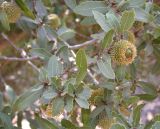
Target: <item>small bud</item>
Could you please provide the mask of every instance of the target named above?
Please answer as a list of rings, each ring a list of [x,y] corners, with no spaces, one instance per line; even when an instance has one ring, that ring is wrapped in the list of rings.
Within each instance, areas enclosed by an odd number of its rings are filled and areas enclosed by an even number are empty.
[[[59,27],[61,23],[60,18],[59,19],[58,15],[54,14],[50,14],[49,16],[48,14],[48,23],[51,27],[55,29]]]

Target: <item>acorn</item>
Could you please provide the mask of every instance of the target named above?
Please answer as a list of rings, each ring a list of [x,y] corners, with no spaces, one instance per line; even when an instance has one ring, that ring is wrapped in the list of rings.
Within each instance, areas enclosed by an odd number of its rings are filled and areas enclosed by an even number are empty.
[[[119,65],[126,65],[131,64],[134,60],[137,54],[136,46],[132,43],[126,40],[121,40],[117,42],[113,45],[111,52],[111,57],[112,61]]]
[[[4,1],[1,5],[1,10],[5,12],[7,16],[9,24],[10,23],[16,23],[19,18],[20,18],[21,14],[21,10],[15,3],[11,2]]]
[[[49,15],[48,16],[48,24],[54,29],[58,28],[60,26],[61,22],[59,17],[57,17],[59,16],[55,14],[51,14]]]
[[[107,118],[102,119],[98,122],[98,126],[102,128],[103,129],[110,129],[110,127],[111,127],[114,122],[115,124],[115,120],[113,118],[109,118],[105,117]]]

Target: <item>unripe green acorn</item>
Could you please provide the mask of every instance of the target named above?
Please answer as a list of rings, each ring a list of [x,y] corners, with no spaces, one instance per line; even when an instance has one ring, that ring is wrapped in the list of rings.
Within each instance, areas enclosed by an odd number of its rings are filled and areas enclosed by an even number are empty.
[[[21,14],[21,10],[20,9],[15,3],[11,2],[6,2],[6,1],[2,3],[1,6],[1,10],[5,12],[8,18],[8,22],[11,23],[16,23],[19,18],[20,18]]]
[[[113,47],[111,51],[111,55],[112,61],[119,65],[126,65],[131,64],[134,60],[137,54],[137,52],[136,48],[134,44],[126,40],[121,40],[117,42],[116,42]]]
[[[48,22],[51,27],[55,29],[59,27],[61,23],[60,18],[59,19],[58,15],[54,14],[50,14],[49,16],[48,14]]]

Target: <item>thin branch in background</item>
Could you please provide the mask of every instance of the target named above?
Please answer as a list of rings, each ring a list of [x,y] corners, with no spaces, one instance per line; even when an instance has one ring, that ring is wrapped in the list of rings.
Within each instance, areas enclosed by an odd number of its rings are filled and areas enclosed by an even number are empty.
[[[37,13],[36,10],[36,6],[35,8],[36,4],[36,0],[32,0],[33,12],[36,13]]]
[[[0,60],[11,61],[26,61],[38,59],[38,57],[37,56],[33,57],[22,58],[14,57],[0,56]]]
[[[93,39],[89,41],[87,41],[85,42],[77,45],[69,46],[70,49],[75,50],[73,49],[78,49],[86,46],[91,45],[95,43],[96,43],[97,39]]]
[[[89,37],[78,32],[76,32],[77,35],[86,39],[90,40],[92,38],[90,37]]]
[[[29,58],[29,57],[24,49],[17,47],[8,37],[8,36],[3,33],[1,33],[1,36],[14,48],[19,52],[20,52],[20,53],[23,59],[24,58]],[[38,67],[31,62],[32,61],[28,60],[27,63],[32,66],[35,70],[39,72],[40,71]]]
[[[8,36],[3,33],[1,33],[1,35],[11,46],[17,50],[17,51],[22,52],[23,49],[17,47],[8,37]]]

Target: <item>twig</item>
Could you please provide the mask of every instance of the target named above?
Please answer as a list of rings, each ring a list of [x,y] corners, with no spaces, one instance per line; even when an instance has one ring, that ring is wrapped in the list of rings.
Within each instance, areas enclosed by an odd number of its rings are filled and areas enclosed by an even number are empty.
[[[29,58],[29,57],[24,49],[17,47],[8,37],[8,36],[3,33],[1,33],[1,36],[14,48],[19,52],[20,52],[21,56],[24,58]],[[32,66],[35,70],[39,72],[40,71],[38,67],[35,65],[29,60],[28,59],[27,63]]]
[[[93,39],[89,41],[87,41],[85,42],[80,44],[71,46],[69,44],[69,48],[73,50],[75,49],[79,49],[79,48],[83,47],[94,44],[97,40],[98,39]]]
[[[22,52],[23,49],[17,47],[8,37],[8,36],[3,33],[1,33],[2,37],[14,48],[18,51],[21,52]]]
[[[0,60],[13,61],[26,61],[38,59],[38,57],[37,56],[24,58],[13,57],[1,56],[0,55]]]

